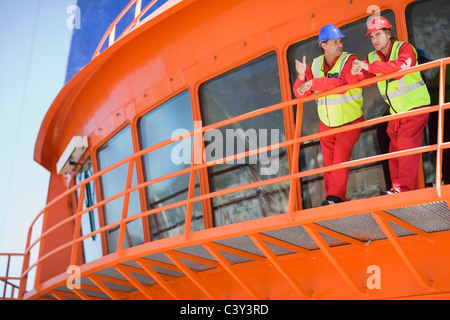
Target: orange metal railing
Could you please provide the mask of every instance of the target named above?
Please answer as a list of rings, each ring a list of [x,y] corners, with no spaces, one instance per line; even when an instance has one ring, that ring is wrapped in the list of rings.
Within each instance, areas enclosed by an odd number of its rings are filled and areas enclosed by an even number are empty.
[[[127,34],[135,27],[140,23],[142,17],[156,4],[157,0],[153,0],[142,10],[142,0],[131,0],[128,4],[112,23],[105,33],[100,42],[93,56],[94,59],[98,55],[99,55],[108,38],[107,48],[108,47]],[[116,36],[116,28],[118,24],[125,16],[131,9],[132,11],[134,7],[135,12],[134,15],[134,19],[125,29],[119,36]]]
[[[11,253],[0,253],[0,262],[3,262],[0,266],[0,300],[11,300],[18,299],[19,295],[19,286],[21,278],[19,274],[17,276],[11,275],[15,273],[11,271],[11,266],[13,257],[23,260],[25,254]],[[22,265],[22,262],[19,264]]]
[[[442,155],[443,149],[450,148],[450,142],[443,142],[444,116],[444,110],[450,109],[450,103],[444,103],[446,66],[450,63],[450,58],[445,58],[386,75],[364,80],[354,85],[349,85],[299,99],[291,100],[257,110],[215,123],[201,128],[201,133],[251,118],[297,105],[295,132],[293,138],[273,145],[232,155],[221,159],[221,163],[228,162],[277,149],[286,148],[290,149],[291,154],[290,173],[286,175],[237,186],[196,196],[194,192],[197,172],[205,168],[215,165],[217,160],[198,164],[194,163],[189,167],[134,186],[132,186],[132,178],[135,166],[140,157],[148,153],[182,139],[190,138],[199,133],[193,130],[189,134],[166,140],[136,153],[111,166],[96,173],[51,201],[38,215],[30,226],[24,258],[23,271],[21,277],[20,294],[24,295],[27,278],[31,270],[40,268],[44,260],[66,249],[71,249],[70,265],[75,264],[77,255],[83,240],[115,228],[119,228],[119,234],[117,246],[117,253],[120,257],[124,251],[124,242],[127,223],[138,219],[142,219],[156,213],[182,206],[186,206],[185,226],[184,235],[188,242],[191,237],[191,222],[194,203],[223,195],[281,182],[290,181],[290,190],[288,204],[288,216],[292,221],[299,209],[295,206],[299,201],[297,189],[299,184],[294,183],[297,179],[323,173],[327,171],[377,162],[382,160],[414,154],[420,154],[426,152],[436,152],[436,181],[435,186],[437,194],[441,198],[441,185]],[[422,108],[399,114],[367,120],[363,122],[334,129],[326,132],[313,134],[306,136],[301,136],[302,115],[304,102],[313,100],[323,96],[357,87],[369,85],[389,78],[402,76],[409,73],[430,69],[440,67],[439,101],[438,105]],[[354,160],[336,165],[303,171],[299,171],[298,160],[301,144],[321,137],[356,128],[365,127],[412,115],[416,115],[431,112],[438,112],[438,138],[436,144],[398,152],[378,155]],[[187,199],[169,204],[128,217],[127,212],[130,194],[158,182],[189,173],[190,175],[188,194]],[[92,181],[98,181],[101,176],[123,165],[128,165],[125,190],[110,197],[102,200],[88,208],[83,209],[84,195],[86,184]],[[99,208],[120,197],[124,198],[121,220],[103,226],[96,230],[81,236],[81,221],[82,215]],[[41,233],[35,240],[31,242],[31,236],[35,223],[46,215],[51,207],[70,197],[76,196],[78,191],[78,205],[74,214]],[[30,251],[36,247],[52,232],[68,224],[75,226],[72,240],[41,256],[34,262],[30,262]],[[35,278],[35,283],[39,284],[40,280]],[[171,239],[161,239],[158,243]],[[194,150],[194,154],[200,150]]]

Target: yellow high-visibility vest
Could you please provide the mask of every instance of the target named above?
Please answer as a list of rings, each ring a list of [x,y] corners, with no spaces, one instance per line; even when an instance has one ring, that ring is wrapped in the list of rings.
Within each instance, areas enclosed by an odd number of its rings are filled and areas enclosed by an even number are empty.
[[[390,107],[390,113],[393,114],[407,111],[417,107],[425,106],[430,104],[430,95],[419,71],[414,73],[406,75],[399,79],[390,79],[383,81],[377,83],[380,93],[385,101]],[[400,41],[395,41],[393,44],[390,56],[388,61],[393,61],[398,59],[400,47],[405,43]],[[368,54],[368,62],[381,61],[381,59],[375,50]],[[415,48],[413,47],[416,57],[416,65],[418,65],[417,58],[418,56]]]
[[[346,92],[343,94],[334,94],[317,99],[318,113],[320,120],[326,125],[330,127],[337,127],[351,122],[359,118],[363,115],[362,107],[363,103],[362,88],[356,88]],[[342,71],[351,54],[343,52],[333,67],[333,68],[328,71],[327,78],[339,78]],[[311,67],[314,78],[325,77],[323,70],[324,56],[322,55],[313,60]]]

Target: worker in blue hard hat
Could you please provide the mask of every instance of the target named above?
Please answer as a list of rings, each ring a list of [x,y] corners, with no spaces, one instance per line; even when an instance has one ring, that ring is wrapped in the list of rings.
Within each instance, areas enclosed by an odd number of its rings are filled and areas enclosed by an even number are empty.
[[[306,59],[304,55],[301,61],[295,60],[298,76],[293,86],[294,93],[297,98],[303,97],[313,93],[329,90],[347,84],[346,74],[351,72],[353,62],[358,58],[354,55],[343,51],[343,41],[344,35],[335,25],[326,25],[320,29],[318,42],[323,54],[306,65]],[[337,94],[334,94],[317,99],[319,121],[319,133],[338,127],[364,121],[362,108],[363,102],[362,89],[358,88]],[[323,166],[328,166],[348,161],[350,160],[352,149],[362,133],[362,127],[348,131],[319,138],[322,152]],[[346,201],[346,194],[349,168],[329,171],[324,173],[324,183],[326,198],[321,205],[327,205]]]
[[[321,29],[319,33],[318,39],[318,43],[327,42],[325,41],[345,38],[345,35],[343,35],[339,28],[335,26],[330,24],[323,27]]]

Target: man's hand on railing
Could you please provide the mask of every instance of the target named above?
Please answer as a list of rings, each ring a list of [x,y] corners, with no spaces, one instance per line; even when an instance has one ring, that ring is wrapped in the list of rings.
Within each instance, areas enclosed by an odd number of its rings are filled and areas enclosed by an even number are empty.
[[[302,95],[306,92],[310,90],[312,86],[312,80],[310,80],[305,82],[299,87],[299,91],[300,95]]]
[[[368,64],[364,62],[359,60],[355,60],[353,63],[351,71],[351,74],[354,75],[360,74],[362,73],[361,70],[363,69],[368,71]]]

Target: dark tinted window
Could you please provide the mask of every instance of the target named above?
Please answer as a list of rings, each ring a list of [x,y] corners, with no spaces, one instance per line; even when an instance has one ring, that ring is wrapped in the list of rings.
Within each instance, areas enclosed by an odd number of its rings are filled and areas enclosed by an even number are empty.
[[[100,170],[104,169],[133,154],[133,147],[130,127],[127,126],[116,134],[98,149],[98,164]],[[128,164],[124,164],[108,172],[101,176],[102,194],[104,200],[125,190],[126,178],[127,174]],[[143,243],[142,221],[139,219],[127,223],[127,228],[124,243],[125,248]],[[122,215],[124,196],[117,198],[104,204],[105,223],[110,224],[119,221]],[[133,191],[130,196],[127,214],[131,216],[141,212],[138,191]],[[108,230],[108,247],[110,253],[116,251],[119,232],[119,226]],[[133,168],[132,186],[137,186],[136,170],[136,166]]]
[[[142,150],[146,148],[184,133],[193,130],[193,119],[189,92],[185,91],[143,116],[139,122],[139,130]],[[191,163],[192,137],[157,149],[143,156],[144,175],[147,181],[190,167]],[[148,209],[152,209],[187,199],[189,180],[189,174],[184,174],[173,178],[152,184],[146,188],[148,205]],[[184,230],[186,207],[182,206],[154,214],[149,216],[152,239],[157,239],[182,234]],[[195,202],[193,211],[192,226],[193,231],[203,228],[203,218],[201,204]],[[179,149],[183,150],[182,145],[187,145],[184,152],[174,152]],[[199,194],[198,186],[195,191]]]
[[[203,125],[207,125],[271,105],[281,102],[281,92],[277,58],[275,53],[269,53],[265,55],[202,84],[199,91]],[[204,133],[206,161],[215,160],[235,154],[280,142],[285,140],[283,112],[280,110],[256,117]],[[287,208],[288,182],[247,190],[213,198],[212,203],[215,225],[223,225],[285,212]],[[208,169],[211,192],[239,185],[247,184],[288,173],[286,149],[279,149],[223,164],[216,164]]]

